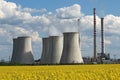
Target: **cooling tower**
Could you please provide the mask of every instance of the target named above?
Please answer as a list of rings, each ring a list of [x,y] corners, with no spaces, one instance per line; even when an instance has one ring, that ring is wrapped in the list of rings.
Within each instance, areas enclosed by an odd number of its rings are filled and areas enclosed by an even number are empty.
[[[31,37],[25,36],[27,37],[18,37],[18,38],[13,40],[14,44],[13,45],[13,56],[11,61],[19,64],[33,64],[34,62],[33,56],[32,53],[31,41]]]
[[[60,63],[61,53],[62,55],[63,43],[63,37],[59,36],[50,36],[49,39],[49,44],[50,42],[49,48],[50,60],[50,64],[56,64]]]
[[[49,59],[49,38],[42,38],[42,46],[43,46],[42,50],[41,61],[40,60],[41,64],[48,64],[49,60],[48,57]]]
[[[62,64],[66,64],[79,63],[83,63],[83,60],[81,54],[79,42],[79,33],[77,32],[69,32],[67,33],[63,33],[64,37],[64,43],[63,50],[60,62]]]
[[[14,38],[13,41],[13,49],[11,61],[13,63],[17,63],[18,62],[17,58],[18,60],[17,55],[18,57],[17,51],[18,47],[17,49],[17,38]]]
[[[18,54],[21,54],[21,59],[20,63],[23,64],[33,64],[34,61],[32,53],[31,39],[31,37],[27,36],[25,37],[18,37],[18,47],[19,45],[18,50]]]

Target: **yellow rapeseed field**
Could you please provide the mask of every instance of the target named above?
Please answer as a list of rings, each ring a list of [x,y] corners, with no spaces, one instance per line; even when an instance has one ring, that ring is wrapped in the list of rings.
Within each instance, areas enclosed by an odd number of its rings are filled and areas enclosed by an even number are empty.
[[[120,80],[120,64],[108,64],[106,65],[65,65],[49,66],[0,66],[0,80]]]

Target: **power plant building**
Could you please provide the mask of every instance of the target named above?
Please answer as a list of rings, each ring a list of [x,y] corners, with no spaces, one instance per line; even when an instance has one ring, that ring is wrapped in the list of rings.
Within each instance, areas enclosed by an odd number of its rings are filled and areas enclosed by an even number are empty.
[[[60,62],[62,64],[68,64],[79,63],[83,63],[83,60],[81,54],[80,46],[79,41],[80,37],[78,32],[66,32],[68,33],[63,33],[64,37],[64,43],[63,50]]]
[[[104,63],[102,62],[106,60],[110,60],[110,54],[105,54],[105,50],[104,37],[105,39],[104,32],[104,21],[103,23],[104,18],[101,18],[101,53],[98,53],[97,55],[97,37],[96,20],[96,8],[94,8],[93,11],[93,56],[92,58],[88,57],[84,57],[82,60],[81,48],[79,26],[80,28],[79,23],[80,19],[78,19],[78,32],[67,32],[63,33],[63,36],[51,36],[44,38],[42,38],[42,50],[41,59],[35,61],[36,62],[42,64],[72,64],[87,63]],[[32,54],[31,37],[29,36],[25,36],[23,37],[14,38],[13,41],[13,50],[12,55],[11,62],[17,64],[33,64],[34,62],[34,59]]]
[[[34,63],[34,59],[32,53],[31,39],[31,37],[27,36],[23,37],[18,37],[17,39],[13,39],[13,50],[11,62],[13,63],[24,64],[33,64]]]

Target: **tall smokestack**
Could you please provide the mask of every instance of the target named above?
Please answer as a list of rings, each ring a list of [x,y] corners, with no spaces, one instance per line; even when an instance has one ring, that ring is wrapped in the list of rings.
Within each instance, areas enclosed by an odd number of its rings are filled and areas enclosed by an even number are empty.
[[[97,51],[96,47],[97,49],[96,42],[96,8],[93,9],[94,19],[94,62],[98,61],[97,60]]]
[[[104,23],[103,22],[104,18],[101,18],[101,56],[103,59],[104,55],[104,29],[103,25]]]

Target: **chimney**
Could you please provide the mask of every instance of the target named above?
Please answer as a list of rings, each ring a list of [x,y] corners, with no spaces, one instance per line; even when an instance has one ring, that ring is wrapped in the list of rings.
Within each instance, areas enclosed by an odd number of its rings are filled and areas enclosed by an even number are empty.
[[[93,9],[94,19],[94,62],[98,61],[97,60],[97,52],[96,47],[97,49],[96,42],[96,8]]]
[[[103,59],[104,55],[104,30],[103,25],[104,23],[103,22],[104,18],[101,18],[101,56]]]

